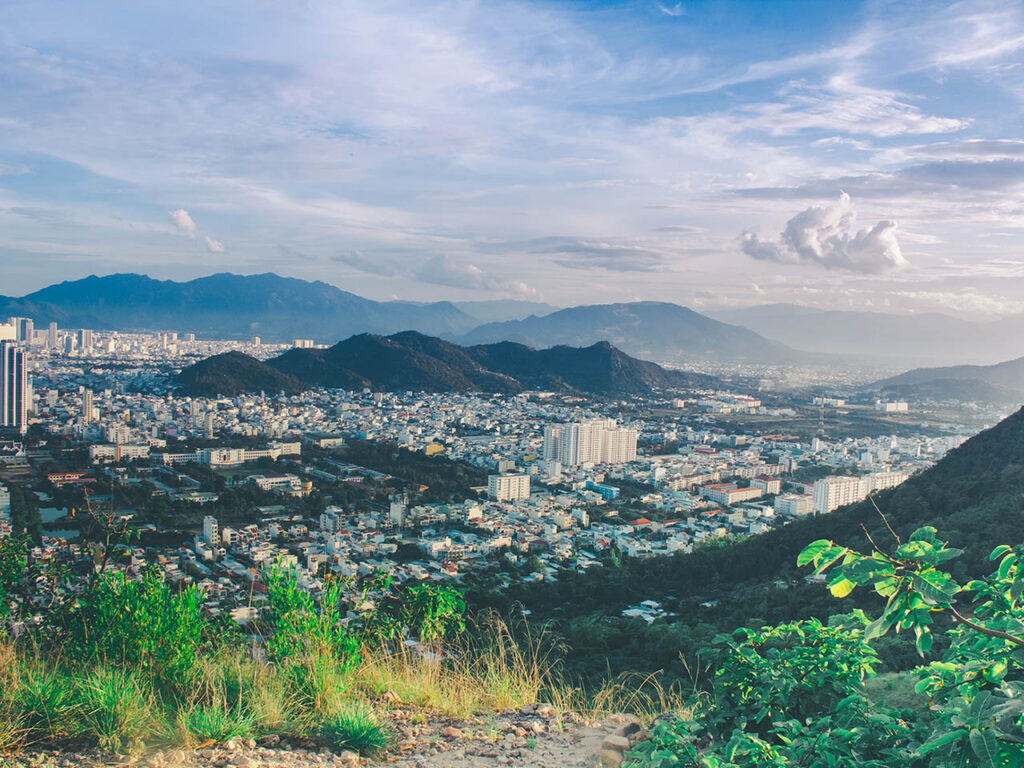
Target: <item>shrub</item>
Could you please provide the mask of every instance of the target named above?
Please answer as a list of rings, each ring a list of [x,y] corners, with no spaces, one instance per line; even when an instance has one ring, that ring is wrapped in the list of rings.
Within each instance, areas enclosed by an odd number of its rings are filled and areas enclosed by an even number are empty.
[[[318,602],[307,590],[300,588],[294,571],[278,563],[263,571],[270,608],[271,635],[267,640],[267,650],[272,659],[285,660],[305,655],[314,656],[326,653],[345,668],[353,668],[359,659],[360,643],[356,636],[343,625],[342,585],[336,580],[328,581]]]
[[[176,687],[183,684],[195,667],[197,651],[204,635],[206,621],[201,612],[201,593],[192,587],[177,593],[172,592],[159,571],[148,567],[139,580],[132,580],[124,573],[106,573],[99,578],[85,604],[73,623],[73,631],[77,654],[91,660],[102,661],[141,670],[152,678]]]

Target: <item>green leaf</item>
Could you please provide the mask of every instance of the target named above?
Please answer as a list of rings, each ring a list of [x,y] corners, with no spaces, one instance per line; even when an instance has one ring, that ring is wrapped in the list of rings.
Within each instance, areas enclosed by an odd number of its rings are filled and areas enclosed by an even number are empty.
[[[843,578],[835,583],[829,585],[829,589],[832,595],[837,598],[844,598],[849,595],[856,586],[855,582],[845,578]]]
[[[806,546],[799,554],[797,560],[798,567],[806,566],[814,561],[825,551],[832,546],[832,542],[824,539],[819,539]]]
[[[970,731],[969,738],[971,746],[975,754],[983,766],[987,768],[995,768],[995,762],[998,752],[998,746],[994,735],[988,730],[982,731],[976,728]]]
[[[951,577],[944,573],[930,569],[914,575],[912,582],[913,588],[927,601],[932,604],[951,601],[954,596],[960,591],[960,587]]]
[[[936,540],[937,528],[930,526],[925,526],[916,530],[910,537],[909,541],[922,541],[935,542]]]
[[[927,741],[918,748],[917,755],[923,756],[928,754],[952,743],[962,740],[969,732],[965,729],[958,729],[956,730],[944,733]]]
[[[1007,553],[1012,551],[1012,547],[1004,544],[996,547],[992,552],[990,556],[990,561],[993,561],[1001,557]]]

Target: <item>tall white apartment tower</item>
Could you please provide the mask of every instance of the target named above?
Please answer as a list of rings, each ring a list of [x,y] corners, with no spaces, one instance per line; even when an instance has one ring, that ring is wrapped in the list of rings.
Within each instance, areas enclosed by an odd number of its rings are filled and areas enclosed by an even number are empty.
[[[28,360],[25,350],[18,344],[10,341],[1,341],[0,346],[0,427],[15,429],[24,434],[27,429],[28,400],[29,396],[27,369]]]
[[[212,516],[206,515],[203,521],[203,535],[205,540],[212,545],[220,545],[219,525],[217,519]]]

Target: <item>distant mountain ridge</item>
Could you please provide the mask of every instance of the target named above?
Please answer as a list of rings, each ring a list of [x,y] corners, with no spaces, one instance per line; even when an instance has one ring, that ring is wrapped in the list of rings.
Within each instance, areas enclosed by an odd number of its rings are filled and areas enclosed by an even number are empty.
[[[232,396],[248,392],[283,390],[289,392],[316,387],[397,391],[516,393],[530,388],[607,395],[645,394],[654,389],[712,387],[720,384],[714,377],[671,370],[629,356],[604,341],[585,348],[557,347],[537,350],[511,342],[465,347],[409,330],[389,337],[360,333],[326,349],[293,349],[264,363],[237,352],[213,356],[184,369],[175,380],[183,394],[198,396]]]
[[[1024,357],[988,366],[967,365],[946,367],[914,369],[899,375],[875,382],[870,388],[904,397],[930,397],[934,399],[948,399],[971,400],[998,403],[1021,403],[1024,399]]]
[[[482,325],[455,340],[463,344],[485,344],[505,340],[536,347],[556,345],[583,346],[606,340],[630,355],[660,361],[701,360],[725,362],[782,363],[807,362],[810,356],[775,341],[771,341],[749,329],[717,321],[683,306],[662,302],[635,302],[600,305],[588,305],[559,310],[543,316],[531,316],[524,319]]]
[[[56,321],[61,327],[82,327],[107,330],[177,330],[194,332],[203,337],[236,338],[258,335],[268,341],[289,341],[295,338],[311,338],[328,343],[358,332],[390,333],[412,327],[427,333],[460,333],[478,325],[478,321],[447,302],[420,304],[408,302],[377,302],[340,289],[330,284],[282,277],[272,273],[248,276],[221,273],[185,282],[157,280],[142,275],[127,273],[62,282],[19,298],[0,297],[0,317],[27,316],[41,322]]]
[[[409,329],[468,345],[510,340],[540,349],[560,345],[583,347],[606,340],[630,355],[662,361],[750,362],[776,364],[807,362],[807,356],[747,329],[722,323],[681,306],[657,301],[585,306],[559,310],[544,303],[509,300],[422,303],[399,301],[377,302],[324,283],[281,277],[272,273],[248,276],[221,273],[184,282],[157,280],[142,275],[125,273],[58,283],[20,298],[0,297],[0,317],[29,316],[41,324],[55,320],[60,326],[126,331],[192,331],[202,338],[244,338],[255,335],[272,342],[287,342],[297,338],[311,338],[323,344],[363,333],[386,335]],[[502,321],[480,323],[493,317]]]

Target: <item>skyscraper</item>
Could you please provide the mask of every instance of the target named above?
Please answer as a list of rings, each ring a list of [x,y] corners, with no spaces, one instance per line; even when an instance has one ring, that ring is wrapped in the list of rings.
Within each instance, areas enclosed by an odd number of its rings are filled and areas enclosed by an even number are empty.
[[[93,393],[91,389],[85,389],[83,393],[82,402],[82,415],[84,423],[89,424],[93,422],[93,411],[94,407],[93,402]]]
[[[3,340],[0,344],[0,427],[17,430],[24,435],[27,428],[28,394],[27,357],[25,350],[18,344]]]
[[[54,350],[57,348],[58,330],[57,322],[50,322],[48,328],[47,343],[48,349]]]
[[[584,422],[545,426],[543,456],[545,461],[557,461],[566,466],[576,466],[587,463],[604,463],[609,464],[626,463],[636,459],[637,431],[633,429],[619,428],[614,420],[592,419]]]

